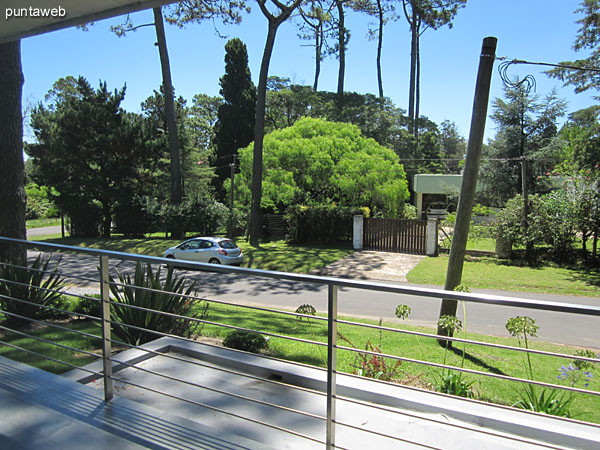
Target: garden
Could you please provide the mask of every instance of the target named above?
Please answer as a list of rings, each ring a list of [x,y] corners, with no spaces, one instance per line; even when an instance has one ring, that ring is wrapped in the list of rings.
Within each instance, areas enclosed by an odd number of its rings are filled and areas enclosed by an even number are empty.
[[[338,370],[355,375],[463,397],[591,422],[600,423],[600,362],[596,353],[588,349],[564,347],[536,341],[537,325],[528,317],[513,317],[506,323],[506,337],[492,337],[471,333],[455,317],[441,317],[440,324],[453,332],[458,341],[444,347],[437,344],[435,330],[411,325],[409,306],[399,304],[394,312],[399,321],[377,321],[347,317],[338,317]],[[322,367],[326,367],[327,347],[316,343],[327,343],[327,321],[309,304],[300,305],[295,311],[275,311],[198,298],[195,283],[189,283],[173,269],[164,271],[139,264],[132,275],[119,275],[115,285],[111,285],[113,350],[120,351],[165,335],[176,335],[201,341],[207,338],[222,340],[222,345],[286,360]],[[98,320],[100,301],[94,296],[63,296],[54,292],[65,282],[42,259],[31,266],[51,273],[43,279],[36,270],[3,269],[2,280],[17,279],[20,284],[2,281],[2,310],[10,312],[0,326],[2,345],[0,355],[58,373],[87,364],[100,356],[101,342]],[[565,391],[538,383],[544,383],[577,389]],[[532,384],[511,381],[509,377],[536,382]],[[31,305],[7,299],[27,298]],[[31,304],[47,306],[39,309]]]

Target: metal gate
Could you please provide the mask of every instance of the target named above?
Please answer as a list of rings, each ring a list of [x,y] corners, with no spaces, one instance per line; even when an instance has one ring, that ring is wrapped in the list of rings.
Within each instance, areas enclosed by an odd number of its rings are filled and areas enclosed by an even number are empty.
[[[427,220],[395,219],[365,218],[364,223],[363,245],[364,249],[393,252],[417,254],[426,254],[426,242]]]

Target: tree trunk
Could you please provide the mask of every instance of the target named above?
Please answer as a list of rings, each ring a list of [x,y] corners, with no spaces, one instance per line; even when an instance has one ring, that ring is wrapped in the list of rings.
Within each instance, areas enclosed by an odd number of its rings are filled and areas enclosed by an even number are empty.
[[[262,164],[266,97],[268,70],[273,49],[277,30],[279,24],[269,19],[268,33],[260,69],[259,81],[257,89],[256,116],[254,140],[252,182],[251,188],[252,194],[250,225],[250,244],[258,247],[261,234],[261,219],[260,214],[262,195],[262,178],[263,166]]]
[[[313,90],[316,92],[318,89],[318,81],[320,73],[321,66],[322,44],[323,41],[322,36],[322,21],[315,31],[315,57],[316,61],[315,70],[315,74],[313,86]]]
[[[382,78],[381,59],[382,47],[383,39],[384,17],[382,5],[381,0],[377,0],[378,15],[379,23],[378,37],[377,56],[377,75],[379,94],[379,98],[383,101],[384,97]],[[382,106],[383,108],[383,102]]]
[[[345,63],[345,55],[346,37],[345,20],[343,2],[343,0],[336,0],[336,5],[338,12],[339,17],[338,28],[339,65],[338,78],[337,93],[339,96],[343,95],[344,91]]]
[[[171,162],[171,203],[175,205],[180,204],[182,199],[182,191],[181,170],[177,124],[175,110],[173,88],[171,77],[170,66],[165,34],[162,12],[160,7],[153,8],[158,47],[160,56],[161,65],[165,98],[165,112],[167,123],[167,127],[169,142],[169,150]]]
[[[419,148],[419,128],[420,106],[420,36],[417,32],[417,36],[416,53],[417,51],[416,60],[415,87],[415,123],[414,130],[415,144],[417,152]]]
[[[408,114],[409,120],[409,132],[414,134],[415,122],[415,97],[416,75],[417,42],[418,32],[414,20],[410,23],[411,29],[411,56],[410,71],[409,94]]]
[[[110,238],[111,234],[111,226],[112,220],[110,208],[110,202],[106,200],[102,202],[102,213],[103,217],[102,232],[102,237]]]
[[[20,40],[0,45],[0,158],[2,162],[0,168],[0,236],[21,239],[26,239],[25,213],[27,200],[24,185],[23,138],[21,101],[22,95],[22,86],[24,81],[21,64]],[[22,246],[8,245],[0,245],[0,261],[9,262],[19,265],[26,265],[26,248]]]

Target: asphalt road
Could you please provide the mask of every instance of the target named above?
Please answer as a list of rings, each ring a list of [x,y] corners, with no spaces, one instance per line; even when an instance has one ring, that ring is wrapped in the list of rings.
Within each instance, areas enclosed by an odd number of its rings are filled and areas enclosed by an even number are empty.
[[[41,227],[37,228],[27,229],[27,238],[30,240],[35,240],[35,237],[44,235],[61,233],[61,226],[50,226],[48,227]]]
[[[320,312],[327,312],[327,286],[303,282],[296,282],[233,274],[182,271],[188,276],[198,280],[198,294],[205,298],[246,304],[265,305],[294,310],[301,304],[311,304]],[[468,331],[507,337],[504,325],[511,316],[524,315],[533,317],[539,326],[538,339],[555,343],[600,349],[600,317],[542,311],[520,308],[468,303],[466,307],[466,327]],[[397,304],[408,304],[412,310],[410,318],[411,324],[435,326],[438,316],[441,300],[430,298],[357,289],[341,288],[338,297],[338,314],[343,315],[399,321],[394,315]],[[98,291],[98,259],[94,257],[64,254],[60,267],[65,276],[84,277],[88,280],[70,279],[80,292]],[[600,298],[578,297],[479,290],[475,292],[557,302],[595,306],[600,306]],[[132,263],[112,259],[110,265],[113,274],[115,269],[125,272],[132,269]],[[459,305],[459,317],[465,324],[462,309]],[[394,283],[401,286],[407,283]]]

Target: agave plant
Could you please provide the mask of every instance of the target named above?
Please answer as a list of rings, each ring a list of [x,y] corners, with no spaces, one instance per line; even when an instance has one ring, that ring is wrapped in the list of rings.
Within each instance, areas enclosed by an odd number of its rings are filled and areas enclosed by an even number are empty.
[[[9,324],[16,326],[22,326],[31,322],[26,319],[44,319],[52,316],[52,311],[43,306],[59,306],[62,295],[61,290],[65,285],[64,279],[58,270],[61,259],[59,258],[52,270],[48,269],[52,254],[46,258],[39,254],[29,267],[18,267],[0,264],[0,303]],[[13,316],[9,313],[16,314],[25,318]],[[30,303],[25,303],[17,300],[23,300]]]
[[[112,330],[122,341],[132,345],[141,345],[161,336],[157,334],[140,329],[150,330],[162,333],[189,337],[195,329],[191,324],[190,318],[206,317],[208,304],[201,308],[199,313],[194,313],[194,302],[187,297],[193,294],[195,290],[196,281],[186,287],[186,278],[174,275],[173,267],[169,267],[165,278],[161,281],[161,268],[154,272],[151,265],[147,263],[145,270],[143,264],[138,262],[132,279],[130,275],[124,275],[117,271],[120,286],[115,284],[112,275],[110,288],[114,302],[122,304],[112,304],[111,320],[125,325],[114,324]],[[164,312],[184,317],[176,317],[159,313],[154,311]],[[129,306],[139,307],[144,309],[133,308]],[[138,328],[125,326],[130,325]]]

